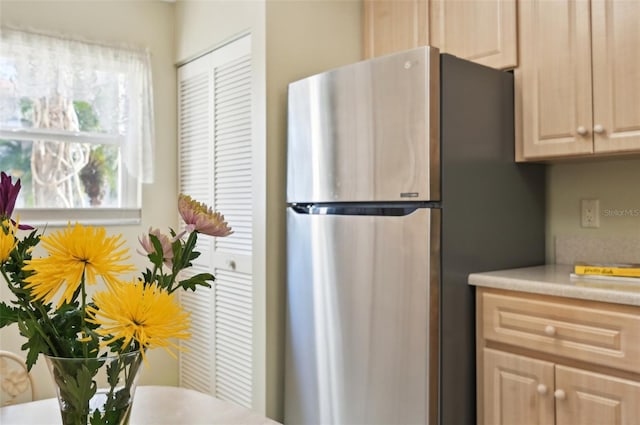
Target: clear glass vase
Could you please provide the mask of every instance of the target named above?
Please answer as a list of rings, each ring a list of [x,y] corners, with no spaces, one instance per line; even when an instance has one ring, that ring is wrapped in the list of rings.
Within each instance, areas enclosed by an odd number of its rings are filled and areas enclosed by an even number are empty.
[[[84,425],[88,424],[97,425],[117,425],[128,424],[142,362],[142,357],[140,351],[130,353],[94,358],[68,358],[45,356],[48,366],[53,378],[61,412],[62,421],[64,425]]]

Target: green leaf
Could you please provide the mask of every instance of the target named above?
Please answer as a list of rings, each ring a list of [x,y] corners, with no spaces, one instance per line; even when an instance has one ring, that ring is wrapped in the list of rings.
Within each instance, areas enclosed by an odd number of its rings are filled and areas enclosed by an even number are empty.
[[[181,240],[175,240],[172,245],[173,259],[172,272],[175,274],[182,269],[180,265],[182,262],[183,246]]]
[[[158,278],[161,287],[166,288],[167,288],[171,285],[172,281],[172,276],[170,275],[165,275]]]
[[[114,387],[118,384],[119,379],[120,365],[120,361],[114,361],[107,365],[107,376],[109,385],[113,388]]]
[[[143,278],[143,282],[145,282],[145,284],[150,284],[154,282],[154,276],[151,270],[147,269],[142,274]]]
[[[91,415],[89,420],[90,425],[104,425],[105,422],[103,421],[99,410],[97,408],[92,415]]]
[[[97,390],[97,385],[93,378],[96,374],[100,366],[101,362],[95,359],[88,359],[80,364],[73,362],[73,364],[67,364],[63,361],[57,361],[53,360],[53,374],[60,393],[60,397],[66,405],[66,409],[63,413],[66,419],[65,423],[86,423],[86,419],[89,413],[89,401],[95,394]]]
[[[8,306],[5,302],[0,302],[0,328],[2,328],[18,321],[19,319],[19,309]]]
[[[153,264],[158,267],[161,267],[164,254],[161,242],[157,236],[153,234],[149,234],[149,238],[153,245],[154,249],[154,253],[148,255]]]
[[[27,340],[21,347],[22,350],[28,350],[27,354],[26,363],[28,370],[30,370],[36,362],[40,353],[49,353],[49,348],[46,342],[41,335],[35,328],[37,325],[31,320],[26,320],[22,321],[18,321],[18,326],[21,334],[27,338]]]
[[[211,281],[211,282],[215,281],[215,275],[208,273],[200,273],[189,278],[185,280],[179,281],[179,286],[186,290],[190,289],[195,291],[197,286],[211,287],[211,284],[206,281]]]

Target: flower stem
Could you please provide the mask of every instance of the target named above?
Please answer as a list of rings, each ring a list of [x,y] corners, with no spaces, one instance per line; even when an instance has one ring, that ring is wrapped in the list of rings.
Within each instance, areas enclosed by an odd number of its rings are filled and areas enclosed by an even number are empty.
[[[85,280],[85,271],[84,269],[81,278],[81,298],[82,296],[81,304],[82,302],[81,309],[81,327],[82,331],[85,335],[89,334],[86,329],[86,299],[87,293],[86,295]],[[83,350],[83,354],[84,358],[88,358],[88,354],[87,343],[82,343]]]
[[[151,283],[150,281],[149,283],[151,284],[155,283],[160,287],[164,285],[163,273],[162,272],[162,267],[154,264],[154,266]]]
[[[186,268],[190,265],[190,259],[196,243],[197,241],[197,236],[198,232],[194,230],[194,231],[190,233],[188,238],[184,245],[181,255],[179,259],[174,259],[174,266],[172,272],[171,279],[169,285],[167,289],[169,293],[172,293],[179,287],[173,288],[175,281],[180,271]]]

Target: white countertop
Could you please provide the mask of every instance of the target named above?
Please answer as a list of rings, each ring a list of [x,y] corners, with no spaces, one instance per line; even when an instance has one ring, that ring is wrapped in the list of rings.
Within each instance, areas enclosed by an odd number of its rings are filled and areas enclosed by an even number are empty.
[[[246,408],[185,388],[161,386],[139,386],[136,391],[130,421],[132,425],[203,425],[210,424],[233,425],[277,425],[278,423]],[[57,399],[52,398],[0,408],[0,425],[44,425],[61,424],[61,419]]]
[[[470,285],[492,288],[519,291],[539,294],[606,302],[629,305],[640,306],[640,284],[606,280],[586,279],[571,279],[570,274],[573,268],[569,265],[546,265],[542,266],[470,274],[468,281]]]

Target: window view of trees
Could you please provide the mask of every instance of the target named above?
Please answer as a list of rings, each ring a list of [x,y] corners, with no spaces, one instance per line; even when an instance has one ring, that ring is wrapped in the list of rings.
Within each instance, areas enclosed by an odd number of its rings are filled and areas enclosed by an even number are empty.
[[[27,205],[33,205],[33,196],[31,186],[32,177],[31,172],[31,142],[25,142],[13,140],[0,140],[0,169],[16,178],[21,178],[22,190],[18,202],[24,204],[17,207]]]
[[[62,208],[109,207],[118,205],[120,173],[120,154],[118,145],[96,144],[95,140],[86,143],[58,141],[49,140],[0,140],[0,169],[4,170],[22,181],[23,188],[19,207]],[[84,101],[69,102],[62,99],[38,99],[22,98],[20,102],[21,115],[19,126],[23,128],[44,128],[68,130],[75,132],[101,133],[100,123],[91,104]]]

